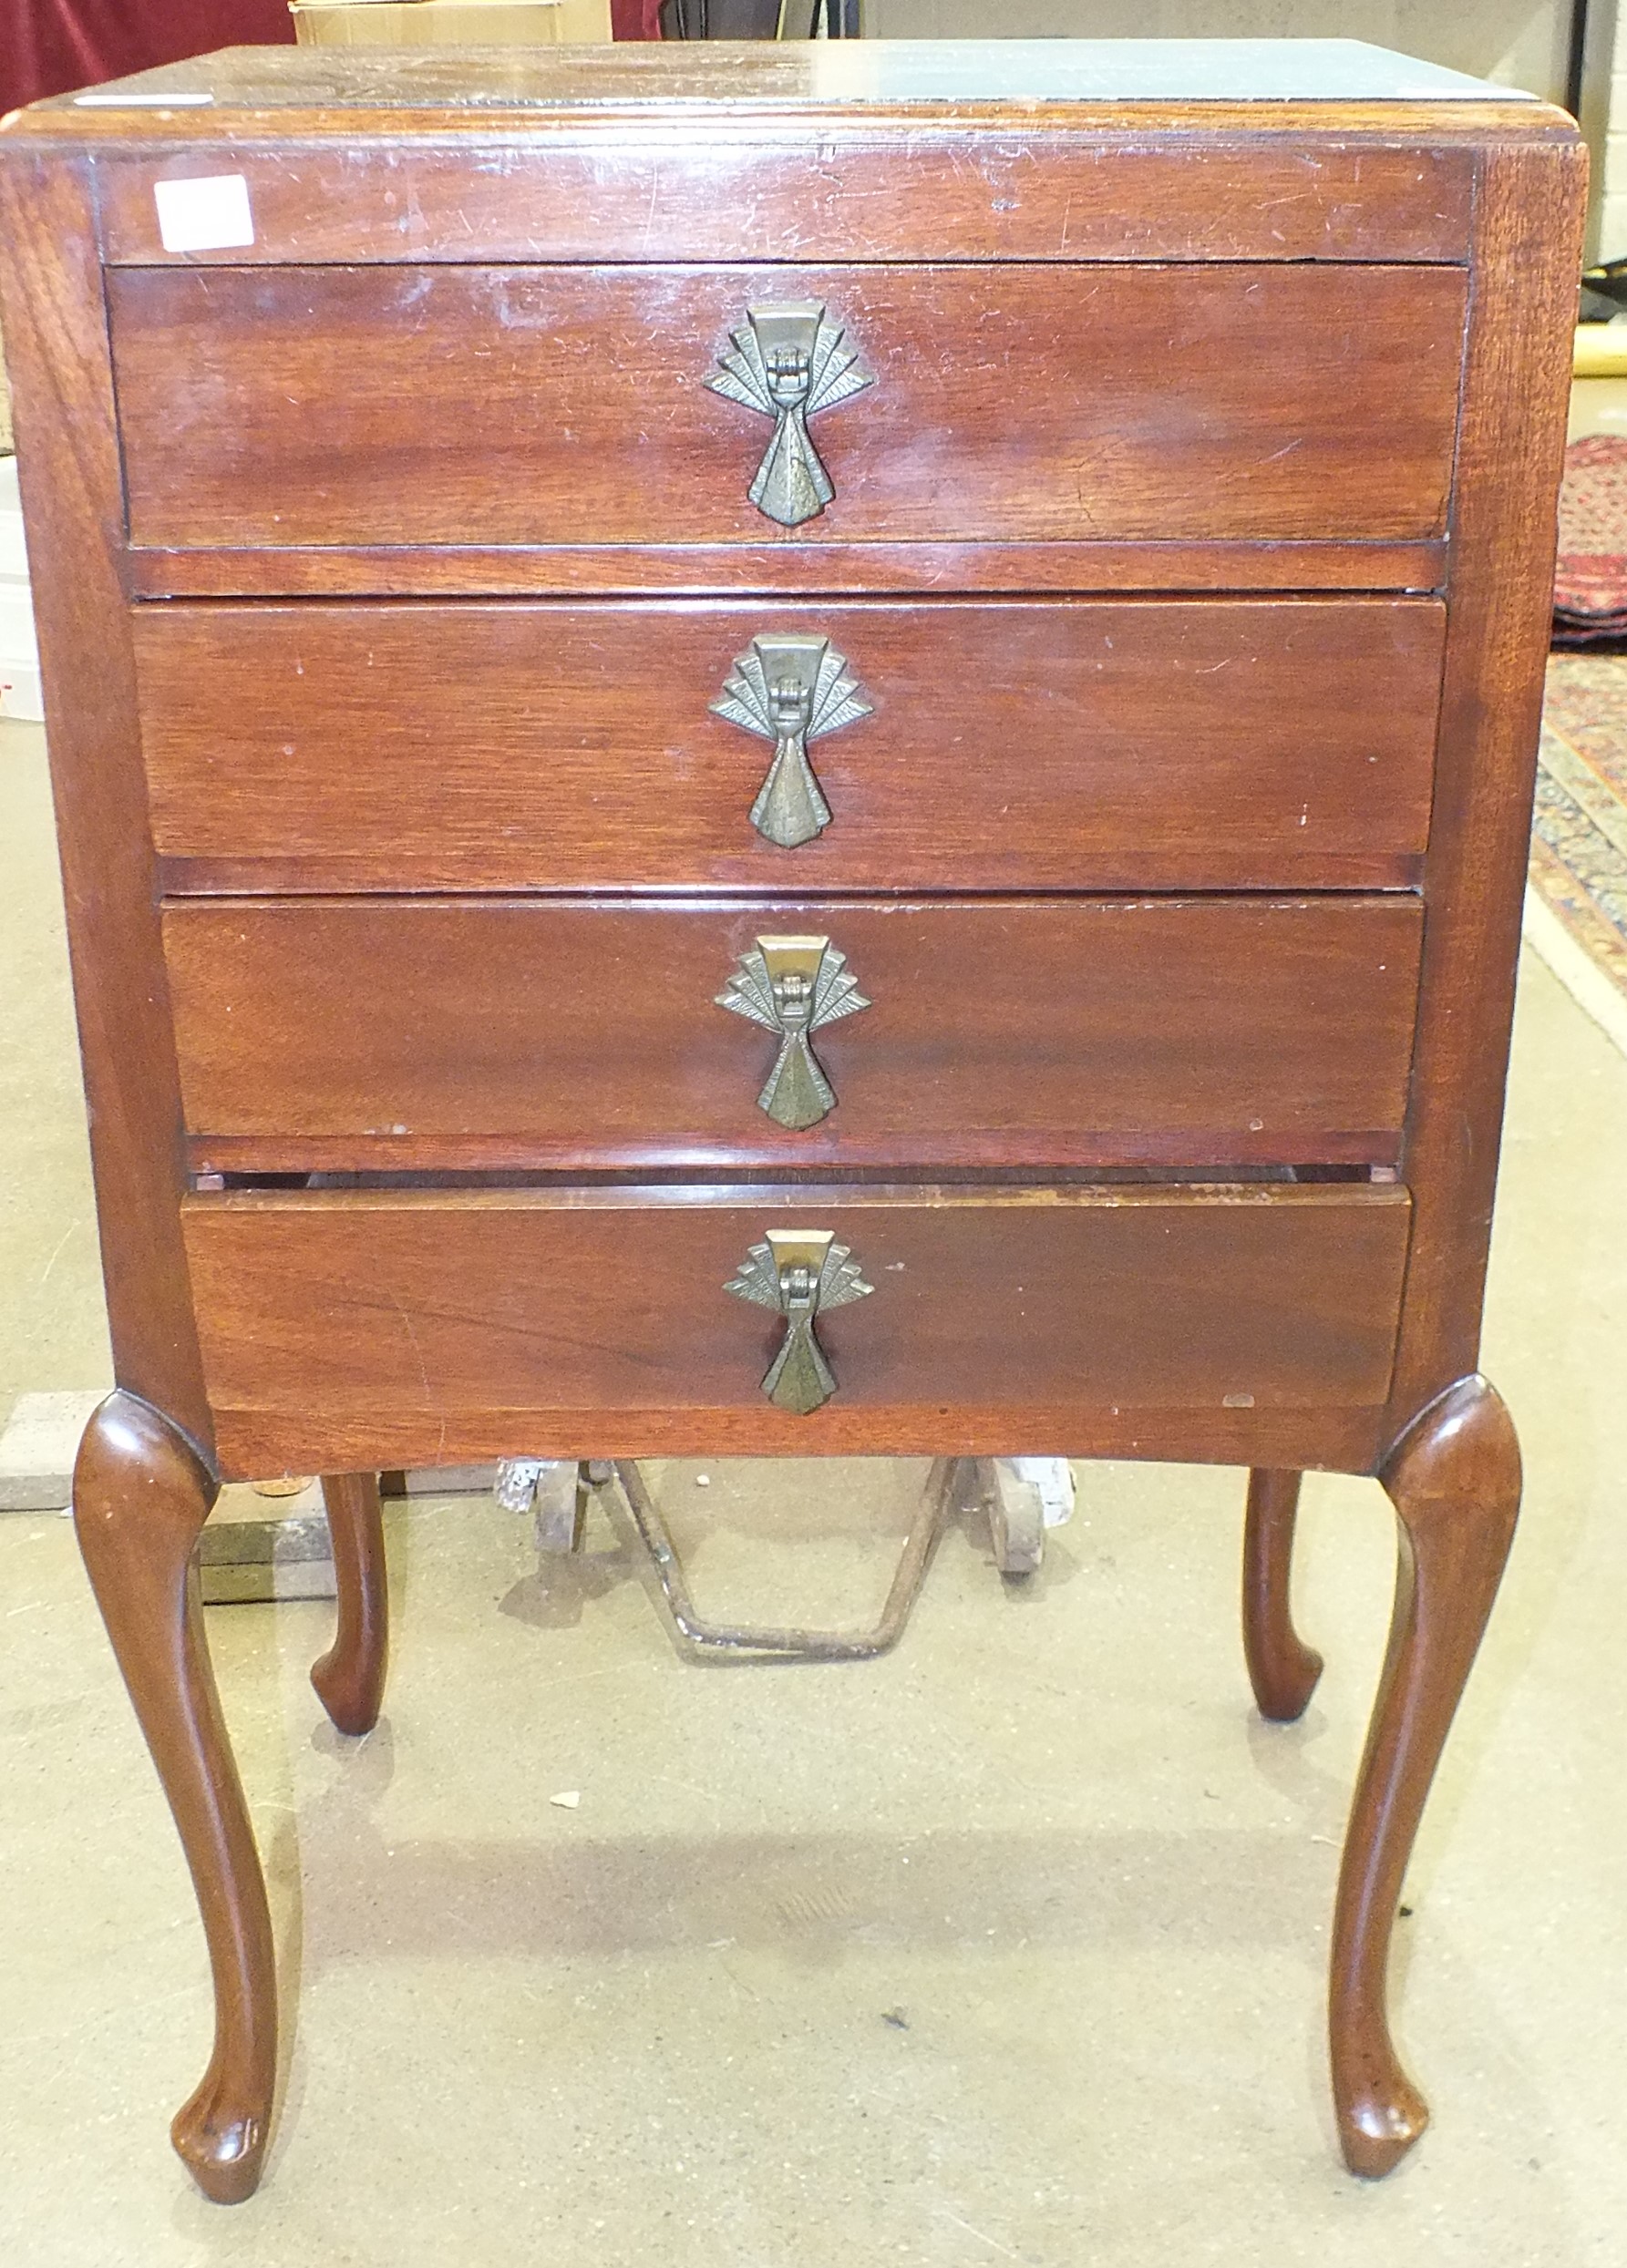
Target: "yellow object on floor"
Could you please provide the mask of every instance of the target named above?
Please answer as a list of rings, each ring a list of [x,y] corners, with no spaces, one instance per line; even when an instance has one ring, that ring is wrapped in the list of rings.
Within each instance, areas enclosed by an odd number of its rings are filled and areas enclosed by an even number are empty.
[[[1580,323],[1576,329],[1572,375],[1579,379],[1627,378],[1627,323]]]

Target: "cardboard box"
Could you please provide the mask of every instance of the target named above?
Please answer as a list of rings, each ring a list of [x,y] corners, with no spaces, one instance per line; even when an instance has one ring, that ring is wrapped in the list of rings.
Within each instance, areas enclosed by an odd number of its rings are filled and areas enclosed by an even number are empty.
[[[609,44],[612,39],[609,0],[289,0],[300,44],[355,46]]]

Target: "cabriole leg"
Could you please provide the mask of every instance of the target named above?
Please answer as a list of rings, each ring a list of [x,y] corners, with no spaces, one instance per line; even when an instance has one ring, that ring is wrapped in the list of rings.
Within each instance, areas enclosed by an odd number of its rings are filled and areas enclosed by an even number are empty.
[[[83,1557],[119,1665],[172,1811],[196,1889],[213,1975],[216,2024],[213,2053],[199,2088],[172,2121],[173,2145],[205,2193],[219,2202],[241,2202],[257,2187],[268,2133],[276,2066],[274,1953],[263,1873],[222,1718],[203,1630],[193,1552],[218,1486],[186,1439],[155,1410],[129,1393],[116,1392],[95,1413],[80,1448],[74,1480],[74,1513]]]
[[[374,1729],[382,1701],[387,1659],[388,1623],[386,1556],[377,1474],[369,1473],[323,1476],[322,1483],[331,1534],[335,1575],[337,1610],[335,1641],[312,1669],[312,1683],[332,1722],[344,1733],[358,1736]]]
[[[1291,1599],[1292,1565],[1301,1476],[1298,1472],[1255,1469],[1250,1474],[1245,1526],[1242,1603],[1243,1642],[1248,1669],[1260,1714],[1275,1721],[1292,1721],[1303,1715],[1323,1668],[1322,1656],[1301,1641],[1292,1623]]]
[[[1390,1942],[1406,1865],[1432,1779],[1499,1584],[1516,1524],[1521,1481],[1519,1444],[1501,1400],[1483,1379],[1470,1376],[1451,1387],[1422,1413],[1393,1449],[1380,1474],[1399,1520],[1398,1572],[1390,1637],[1348,1828],[1334,1920],[1330,2006],[1333,2079],[1342,2146],[1352,2171],[1370,2177],[1386,2173],[1416,2140],[1428,2122],[1428,2107],[1398,2062],[1387,2023],[1386,1980]]]

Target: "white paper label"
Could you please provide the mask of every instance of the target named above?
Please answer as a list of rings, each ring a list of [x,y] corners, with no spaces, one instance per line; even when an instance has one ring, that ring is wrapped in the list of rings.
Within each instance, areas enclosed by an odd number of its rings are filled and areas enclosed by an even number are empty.
[[[172,109],[212,105],[215,98],[211,92],[201,91],[158,94],[129,91],[112,93],[93,91],[73,97],[74,107]]]
[[[153,189],[162,245],[172,253],[252,246],[255,240],[246,180],[242,174],[157,181]]]

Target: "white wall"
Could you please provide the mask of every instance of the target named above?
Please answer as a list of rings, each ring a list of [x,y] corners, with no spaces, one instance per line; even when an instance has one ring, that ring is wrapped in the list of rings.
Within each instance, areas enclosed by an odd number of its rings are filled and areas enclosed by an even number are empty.
[[[1627,257],[1627,6],[1618,10],[1611,45],[1607,127],[1604,140],[1602,172],[1596,204],[1598,260]]]

